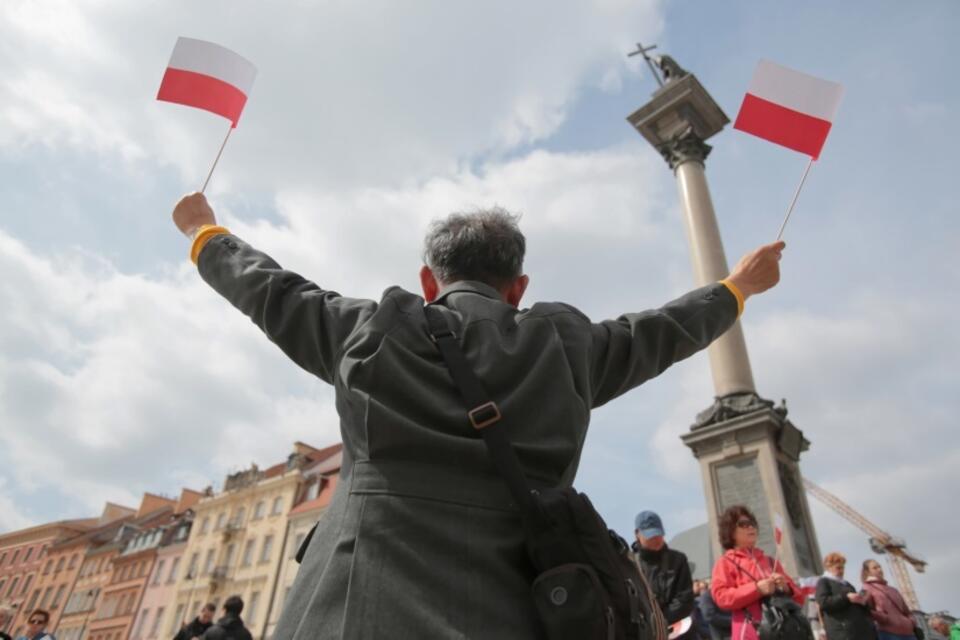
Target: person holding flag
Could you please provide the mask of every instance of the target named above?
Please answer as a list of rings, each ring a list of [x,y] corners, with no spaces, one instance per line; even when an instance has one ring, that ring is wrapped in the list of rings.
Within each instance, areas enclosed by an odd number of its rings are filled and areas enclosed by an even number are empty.
[[[537,303],[527,310],[519,306],[530,278],[523,271],[526,240],[512,214],[496,207],[437,220],[427,233],[419,276],[423,296],[392,286],[377,300],[344,297],[289,270],[221,226],[202,192],[185,196],[173,209],[173,222],[191,241],[190,255],[206,283],[246,316],[296,364],[334,388],[344,449],[340,483],[328,508],[296,554],[302,563],[273,636],[285,640],[325,640],[365,638],[458,638],[506,640],[544,637],[531,589],[535,573],[526,549],[522,517],[504,479],[496,474],[480,430],[502,419],[523,475],[549,487],[572,487],[593,409],[620,396],[709,345],[733,326],[749,298],[777,284],[783,242],[764,245],[744,256],[725,279],[694,290],[660,308],[594,323],[574,307],[560,303]],[[253,70],[234,55],[202,43],[180,42],[161,98],[210,110],[236,122]],[[437,344],[452,339],[492,400],[468,411]],[[439,332],[427,322],[428,312],[445,321],[448,330]],[[612,632],[613,607],[598,612]],[[199,100],[185,85],[191,83],[206,94]],[[555,593],[556,607],[566,602],[566,590]]]
[[[772,560],[756,545],[759,533],[756,517],[745,505],[734,505],[725,510],[718,522],[720,542],[725,551],[714,566],[711,583],[711,594],[718,607],[732,612],[732,640],[758,640],[757,627],[762,620],[761,601],[776,594],[790,596],[800,607],[805,602],[800,588],[784,571],[778,560]]]

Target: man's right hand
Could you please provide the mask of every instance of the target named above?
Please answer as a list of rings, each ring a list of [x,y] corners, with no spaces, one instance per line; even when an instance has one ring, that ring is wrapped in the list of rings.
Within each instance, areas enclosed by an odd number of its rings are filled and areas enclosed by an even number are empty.
[[[174,222],[180,231],[191,239],[200,227],[207,224],[216,224],[215,214],[202,193],[197,192],[185,196],[179,201],[174,210],[172,215]]]
[[[742,257],[726,280],[734,284],[740,291],[745,299],[752,295],[764,292],[777,284],[780,278],[779,263],[785,244],[782,240],[760,247]]]

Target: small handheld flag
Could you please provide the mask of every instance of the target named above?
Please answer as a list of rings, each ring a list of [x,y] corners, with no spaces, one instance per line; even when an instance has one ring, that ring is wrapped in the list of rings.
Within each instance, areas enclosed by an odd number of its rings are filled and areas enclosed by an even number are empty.
[[[843,94],[843,87],[837,83],[821,79],[764,60],[759,62],[734,124],[734,128],[811,156],[777,236],[779,241],[814,160],[818,159],[831,128]]]
[[[166,101],[202,109],[219,115],[231,121],[231,125],[201,190],[204,191],[217,164],[232,130],[236,127],[251,90],[257,71],[252,63],[232,51],[214,43],[180,36],[176,43],[157,95],[157,100]]]

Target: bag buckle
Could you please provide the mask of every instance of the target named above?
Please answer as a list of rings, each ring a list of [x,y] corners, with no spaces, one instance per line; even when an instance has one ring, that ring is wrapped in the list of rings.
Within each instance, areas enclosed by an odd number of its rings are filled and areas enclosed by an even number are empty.
[[[502,416],[498,407],[495,402],[490,401],[469,411],[468,416],[473,427],[477,430],[483,429],[501,420]]]

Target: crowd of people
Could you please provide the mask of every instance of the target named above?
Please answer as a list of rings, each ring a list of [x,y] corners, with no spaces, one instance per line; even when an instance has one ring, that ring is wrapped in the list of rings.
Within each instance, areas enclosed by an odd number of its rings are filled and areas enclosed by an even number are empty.
[[[785,572],[778,559],[769,557],[757,545],[759,533],[757,518],[746,506],[736,505],[726,509],[718,523],[720,542],[725,551],[715,564],[709,581],[693,580],[689,564],[684,553],[667,547],[662,519],[653,511],[644,511],[636,516],[634,553],[676,640],[758,640],[763,625],[779,619],[785,633],[779,637],[810,638],[817,640],[929,640],[898,590],[886,582],[881,564],[871,558],[863,563],[860,578],[860,591],[844,578],[846,559],[841,553],[831,552],[823,560],[825,571],[816,583],[812,596]],[[928,629],[950,640],[960,640],[960,622],[951,623],[938,615],[927,620]],[[765,609],[776,608],[777,616],[767,615]]]

